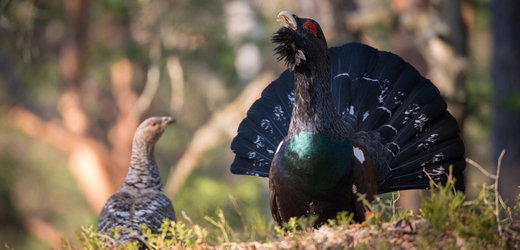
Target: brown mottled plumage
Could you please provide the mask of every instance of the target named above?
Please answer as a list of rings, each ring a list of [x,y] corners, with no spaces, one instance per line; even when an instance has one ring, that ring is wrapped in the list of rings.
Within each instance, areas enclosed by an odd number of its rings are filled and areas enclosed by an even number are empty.
[[[105,233],[116,227],[137,231],[142,224],[146,224],[153,232],[157,232],[161,224],[163,219],[176,220],[174,209],[169,198],[164,195],[158,168],[155,162],[154,151],[154,146],[170,123],[176,122],[174,118],[168,117],[151,117],[142,122],[136,131],[133,141],[131,160],[129,170],[125,181],[116,193],[109,198],[100,214],[98,223],[99,231]],[[123,241],[135,239],[128,230],[121,231],[119,241]]]

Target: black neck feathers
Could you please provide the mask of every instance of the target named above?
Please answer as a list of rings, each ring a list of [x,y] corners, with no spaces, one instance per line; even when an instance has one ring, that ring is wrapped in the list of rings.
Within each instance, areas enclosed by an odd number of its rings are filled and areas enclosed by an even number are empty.
[[[330,85],[330,56],[327,48],[320,53],[315,52],[305,57],[313,60],[305,60],[295,67],[294,73],[295,85],[295,100],[288,134],[288,138],[292,138],[296,134],[301,131],[325,135],[328,139],[339,141],[344,139],[348,132],[341,119],[335,110],[332,97]]]

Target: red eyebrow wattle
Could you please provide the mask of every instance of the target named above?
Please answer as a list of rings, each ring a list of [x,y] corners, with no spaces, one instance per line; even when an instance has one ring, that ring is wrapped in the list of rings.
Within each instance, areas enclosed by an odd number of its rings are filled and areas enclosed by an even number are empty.
[[[306,22],[304,25],[304,27],[310,26],[311,27],[313,32],[316,37],[317,33],[316,35],[317,32],[317,29],[315,25],[311,22]]]

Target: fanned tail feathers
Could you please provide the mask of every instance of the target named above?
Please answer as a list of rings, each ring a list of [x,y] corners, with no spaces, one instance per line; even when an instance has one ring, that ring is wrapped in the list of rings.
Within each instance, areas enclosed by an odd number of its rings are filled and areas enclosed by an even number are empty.
[[[395,54],[383,52],[363,44],[349,44],[331,49],[331,81],[334,101],[338,112],[344,116],[346,121],[357,125],[355,134],[376,132],[380,136],[379,141],[384,147],[378,148],[367,146],[371,156],[377,167],[378,177],[378,193],[407,189],[429,188],[429,179],[425,172],[435,181],[446,182],[449,165],[453,165],[453,174],[458,179],[457,184],[458,189],[464,189],[463,171],[465,167],[464,152],[464,145],[459,135],[460,130],[456,121],[447,110],[447,106],[436,87],[427,79],[423,77],[411,65]],[[390,155],[385,158],[383,149]],[[373,140],[367,144],[374,144]]]
[[[261,98],[256,101],[247,112],[247,116],[241,123],[238,129],[238,134],[232,142],[231,148],[236,155],[235,159],[231,166],[231,172],[235,174],[255,175],[257,176],[268,177],[270,165],[279,144],[287,134],[290,122],[294,100],[294,78],[293,73],[287,70],[281,74],[279,78],[271,83],[262,93]]]
[[[438,90],[430,81],[419,74],[416,69],[395,54],[383,52],[363,44],[352,43],[337,47],[330,48],[331,62],[331,89],[336,110],[353,129],[351,138],[365,144],[378,174],[378,193],[406,189],[429,188],[429,179],[425,172],[435,181],[446,182],[449,165],[453,166],[453,174],[457,180],[457,188],[464,189],[464,185],[462,172],[465,168],[464,145],[459,135],[460,130],[456,121],[446,109],[447,105],[440,95]],[[233,141],[230,148],[237,154],[230,170],[236,174],[246,174],[267,177],[272,159],[278,145],[287,133],[294,99],[294,78],[292,72],[286,71],[263,91],[262,97],[253,104],[238,130],[238,134]]]

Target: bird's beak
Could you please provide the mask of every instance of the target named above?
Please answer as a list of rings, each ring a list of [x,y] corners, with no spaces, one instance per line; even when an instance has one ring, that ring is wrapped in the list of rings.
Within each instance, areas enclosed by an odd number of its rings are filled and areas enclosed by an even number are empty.
[[[165,124],[168,125],[175,122],[177,121],[172,117],[163,117],[162,119]]]
[[[292,30],[296,31],[297,27],[295,17],[294,19],[293,14],[288,11],[283,11],[279,13],[277,17],[277,22],[280,23],[281,26],[292,29]]]

